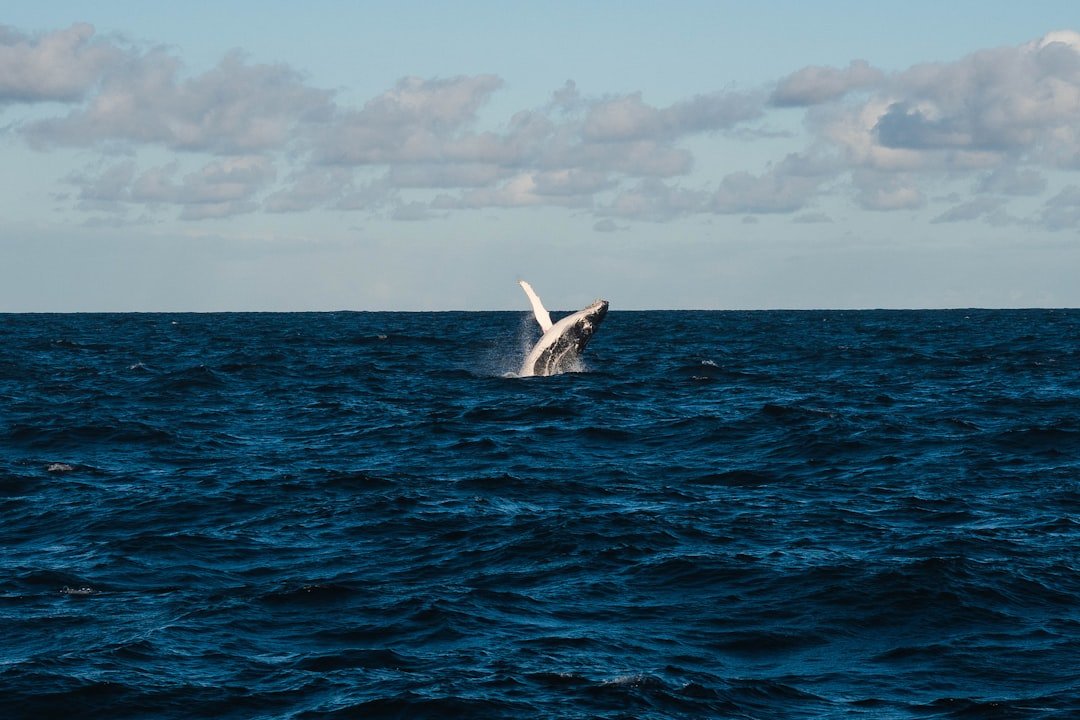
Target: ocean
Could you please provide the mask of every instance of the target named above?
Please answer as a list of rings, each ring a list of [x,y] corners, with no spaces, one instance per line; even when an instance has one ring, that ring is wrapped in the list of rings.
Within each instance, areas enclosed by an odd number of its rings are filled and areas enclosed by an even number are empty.
[[[583,371],[550,377],[513,378],[537,326],[527,312],[416,313],[0,315],[0,718],[1080,718],[1080,310],[622,312],[615,305],[585,352]]]

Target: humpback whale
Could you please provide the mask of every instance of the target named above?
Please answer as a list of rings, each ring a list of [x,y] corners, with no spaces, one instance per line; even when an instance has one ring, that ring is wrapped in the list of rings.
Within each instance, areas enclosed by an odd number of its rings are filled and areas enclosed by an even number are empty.
[[[586,307],[553,323],[548,312],[529,283],[523,280],[518,281],[529,300],[535,317],[544,334],[528,354],[519,373],[521,377],[534,376],[548,376],[574,369],[581,354],[608,311],[608,301],[600,299]]]

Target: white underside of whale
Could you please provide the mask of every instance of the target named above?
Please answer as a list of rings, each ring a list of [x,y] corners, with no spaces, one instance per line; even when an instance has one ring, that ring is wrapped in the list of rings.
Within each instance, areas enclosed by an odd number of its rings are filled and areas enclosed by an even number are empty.
[[[528,282],[523,280],[519,280],[519,284],[523,289],[527,296],[531,304],[535,316],[543,332],[547,332],[551,328],[553,324],[550,318],[550,314],[543,305],[539,297]]]

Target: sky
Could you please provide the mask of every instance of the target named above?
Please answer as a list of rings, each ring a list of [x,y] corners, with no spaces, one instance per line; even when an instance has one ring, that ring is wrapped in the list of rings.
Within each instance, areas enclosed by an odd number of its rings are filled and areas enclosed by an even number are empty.
[[[614,309],[1080,307],[1080,13],[1073,2],[725,2],[266,2],[43,2],[4,8],[0,27],[0,312],[414,310],[528,310],[516,280],[529,279],[549,308],[570,310],[604,296]]]

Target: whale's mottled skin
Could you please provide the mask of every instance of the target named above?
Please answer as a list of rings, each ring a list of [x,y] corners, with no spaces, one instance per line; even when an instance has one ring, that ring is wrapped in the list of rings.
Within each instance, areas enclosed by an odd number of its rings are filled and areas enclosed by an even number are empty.
[[[525,280],[519,282],[529,299],[535,316],[544,333],[525,359],[519,375],[524,377],[531,376],[547,376],[576,369],[582,352],[607,313],[609,304],[607,300],[598,300],[579,311],[552,323],[550,316],[537,295]]]

